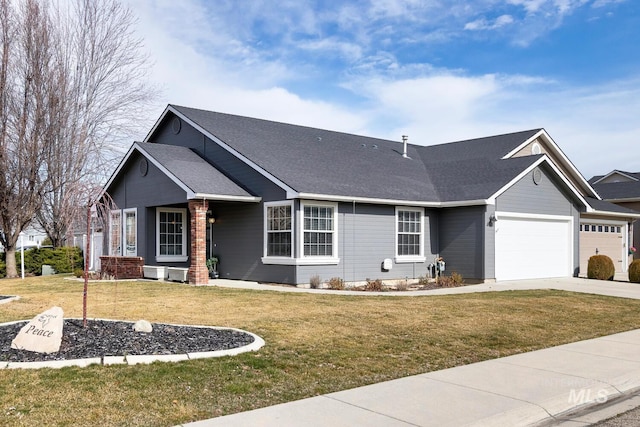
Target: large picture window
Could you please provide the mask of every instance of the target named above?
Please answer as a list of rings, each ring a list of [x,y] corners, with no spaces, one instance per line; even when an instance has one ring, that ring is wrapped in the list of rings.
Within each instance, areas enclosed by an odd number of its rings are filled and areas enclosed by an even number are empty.
[[[162,208],[157,208],[156,213],[156,260],[159,262],[179,262],[187,260],[186,221],[186,209]]]
[[[292,208],[292,202],[285,204],[265,205],[266,213],[266,257],[292,257],[293,251],[293,231]]]
[[[399,262],[405,261],[408,262],[417,262],[424,261],[423,254],[424,233],[423,220],[423,210],[414,208],[396,208],[397,232],[397,238],[396,255]]]
[[[305,205],[303,208],[303,255],[306,257],[312,257],[316,256],[323,257],[334,257],[335,227],[334,215],[335,211],[335,206],[316,205]]]

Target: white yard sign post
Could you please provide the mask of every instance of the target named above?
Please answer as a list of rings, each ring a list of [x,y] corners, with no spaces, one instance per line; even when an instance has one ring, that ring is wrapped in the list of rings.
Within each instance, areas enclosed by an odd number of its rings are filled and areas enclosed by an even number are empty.
[[[21,277],[23,281],[25,277],[24,266],[24,233],[22,232],[20,232],[20,236],[21,254]]]

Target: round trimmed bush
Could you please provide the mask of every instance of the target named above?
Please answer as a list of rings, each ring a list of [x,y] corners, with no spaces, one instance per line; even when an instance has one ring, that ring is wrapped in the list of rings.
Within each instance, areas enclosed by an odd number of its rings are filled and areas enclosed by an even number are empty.
[[[640,259],[636,259],[630,264],[628,272],[629,276],[629,281],[633,283],[640,283]]]
[[[589,258],[588,263],[587,272],[587,276],[589,279],[608,280],[613,280],[615,273],[615,267],[613,261],[608,256],[604,255],[594,255]]]

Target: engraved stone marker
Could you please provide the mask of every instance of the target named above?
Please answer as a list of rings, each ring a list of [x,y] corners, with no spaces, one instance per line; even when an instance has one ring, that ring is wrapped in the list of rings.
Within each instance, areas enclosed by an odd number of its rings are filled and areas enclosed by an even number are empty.
[[[61,343],[63,331],[63,310],[59,307],[52,307],[52,308],[36,316],[22,328],[12,342],[11,348],[22,350],[26,350],[41,353],[53,353],[59,351]]]

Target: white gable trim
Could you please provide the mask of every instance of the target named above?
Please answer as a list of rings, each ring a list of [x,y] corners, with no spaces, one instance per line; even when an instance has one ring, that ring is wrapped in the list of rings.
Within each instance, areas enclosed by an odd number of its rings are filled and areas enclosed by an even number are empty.
[[[592,209],[582,195],[549,158],[545,153],[543,156],[523,171],[507,184],[500,189],[490,197],[491,204],[495,204],[497,198],[534,169],[543,163],[547,164],[570,190],[583,205],[587,210]]]
[[[144,142],[150,142],[149,139],[169,112],[174,114],[204,135],[215,143],[246,164],[257,172],[282,189],[287,192],[287,198],[294,198],[298,197],[298,192],[276,177],[255,163],[209,132],[180,112],[172,106],[168,105],[164,112],[144,139]]]
[[[613,170],[613,171],[605,175],[593,183],[594,185],[597,184],[613,175],[620,175],[633,181],[639,181],[637,178],[627,174],[621,171],[615,170]]]
[[[458,201],[444,202],[438,202],[416,201],[393,199],[387,199],[363,197],[346,196],[332,195],[316,193],[298,193],[296,197],[312,200],[331,201],[338,202],[379,204],[388,205],[396,205],[422,207],[453,207],[472,206],[494,204],[490,200],[484,199]]]
[[[503,159],[507,159],[512,157],[533,141],[539,138],[543,139],[545,143],[555,155],[559,157],[562,163],[566,166],[577,181],[595,198],[601,201],[601,198],[593,188],[572,163],[546,131],[545,129],[542,129],[525,141],[513,150],[501,158]]]

